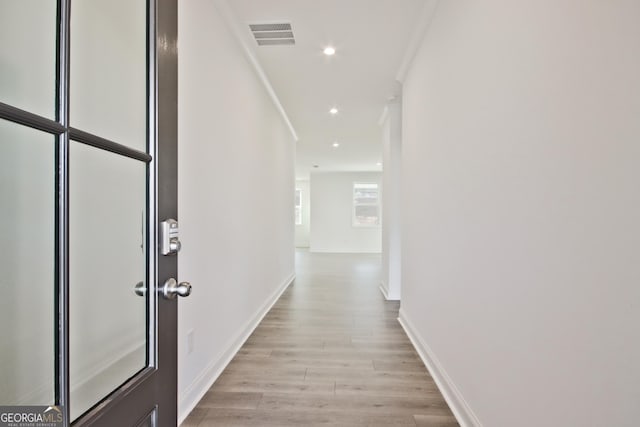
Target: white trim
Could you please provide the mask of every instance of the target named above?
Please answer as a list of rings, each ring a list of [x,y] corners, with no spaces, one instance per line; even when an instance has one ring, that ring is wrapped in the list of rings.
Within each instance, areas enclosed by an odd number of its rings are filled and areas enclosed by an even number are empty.
[[[396,95],[390,99],[384,107],[380,117],[379,116],[378,123],[379,127],[383,127],[389,116],[390,112],[390,106],[396,104],[400,104],[401,102],[402,96],[400,95]]]
[[[220,355],[209,363],[206,367],[185,390],[179,404],[179,426],[183,422],[214,383],[265,316],[278,300],[282,294],[291,284],[295,279],[295,272],[281,285],[276,290],[257,311],[253,318],[249,319],[241,329],[234,339],[230,340],[224,348],[227,348]]]
[[[261,66],[253,49],[252,45],[248,39],[248,28],[241,28],[235,15],[227,0],[214,0],[213,2],[225,22],[237,40],[251,65],[271,98],[276,108],[280,113],[294,140],[297,142],[299,139],[295,130],[286,112],[272,86],[266,74]]]
[[[73,370],[69,375],[75,378],[70,384],[70,390],[73,392],[83,387],[100,375],[117,365],[123,360],[131,356],[144,351],[145,343],[134,342],[126,346],[123,345],[116,349],[113,349],[107,352],[101,352],[99,358],[90,362],[78,370]],[[117,355],[121,356],[114,360]]]
[[[388,290],[385,283],[382,281],[380,284],[379,288],[385,299],[385,300],[389,301],[390,299],[388,294]]]
[[[308,251],[311,253],[338,254],[364,254],[368,255],[373,254],[381,254],[382,252],[380,249],[364,250],[361,248],[348,248],[344,249],[326,248],[322,248],[318,249],[310,246]]]
[[[387,119],[389,114],[389,110],[388,105],[385,105],[382,112],[380,117],[378,120],[378,124],[381,128],[385,123],[385,122]]]
[[[54,393],[54,384],[55,380],[52,375],[51,382],[42,384],[34,385],[32,389],[25,393],[21,396],[17,398],[15,404],[18,405],[23,405],[25,406],[35,404],[37,401],[39,404],[54,403],[53,399]]]
[[[470,407],[459,390],[444,369],[436,356],[426,343],[421,339],[414,325],[407,317],[402,308],[400,308],[398,320],[410,340],[424,363],[461,427],[482,427],[482,424]]]
[[[126,389],[127,378],[135,374],[134,378],[139,374],[144,365],[145,352],[147,347],[147,343],[138,343],[122,354],[122,356],[105,365],[84,373],[84,377],[72,382],[70,386],[71,398],[73,405],[76,409],[71,409],[71,417],[74,418],[80,415],[95,404],[102,396],[106,396],[114,389]]]
[[[383,281],[382,280],[379,287],[383,295],[387,301],[399,301],[402,299],[394,293],[393,296],[390,292],[388,285]]]
[[[417,23],[412,32],[409,44],[407,46],[400,66],[396,74],[396,80],[401,83],[403,83],[419,48],[420,47],[434,16],[439,0],[428,0],[425,4]]]

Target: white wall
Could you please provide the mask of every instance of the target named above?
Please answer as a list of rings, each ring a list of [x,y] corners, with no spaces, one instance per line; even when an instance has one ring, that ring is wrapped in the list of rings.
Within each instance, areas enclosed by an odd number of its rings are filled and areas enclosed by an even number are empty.
[[[296,225],[295,232],[295,246],[301,248],[308,248],[310,244],[310,189],[309,180],[296,180],[296,189],[301,190],[302,200],[301,199],[302,219],[302,224]]]
[[[434,20],[404,83],[403,172],[404,191],[402,317],[417,343],[428,352],[443,378],[484,426],[636,426],[640,424],[640,225],[640,187],[640,3],[633,1],[566,0],[519,2],[491,1],[440,1]]]
[[[357,182],[367,183],[368,182],[381,184],[381,172],[340,172],[328,173],[312,173],[310,179],[311,209],[310,252],[350,253],[379,253],[381,249],[381,227],[353,227],[352,222],[353,198],[353,184]]]
[[[384,190],[383,197],[382,250],[382,277],[381,286],[385,297],[389,300],[399,300],[401,296],[401,212],[400,208],[402,187],[401,182],[402,154],[401,150],[402,136],[402,117],[401,98],[387,104],[385,119],[382,124],[383,169],[382,180]]]
[[[41,2],[37,0],[23,0],[18,2],[4,1],[0,3],[0,40],[6,41],[0,46],[0,98],[3,102],[51,119],[55,119],[56,49],[56,2]]]
[[[0,300],[0,322],[3,326],[0,343],[0,401],[4,405],[33,405],[45,403],[53,404],[55,379],[53,362],[54,358],[54,292],[55,268],[54,263],[55,243],[55,147],[53,136],[0,119],[0,196],[3,220],[0,224],[0,231],[3,243],[0,247],[0,289],[2,293]]]
[[[179,3],[179,215],[182,249],[179,258],[179,279],[192,282],[193,294],[179,302],[179,412],[182,420],[212,383],[263,313],[292,279],[294,272],[294,216],[293,203],[295,144],[277,109],[210,0],[192,0]],[[187,350],[187,334],[193,330],[194,349],[190,355]]]
[[[53,365],[54,351],[55,209],[55,153],[54,136],[0,119],[0,196],[3,220],[0,229],[3,243],[0,247],[0,291],[0,324],[4,325],[0,340],[0,401],[4,405],[20,405],[54,403],[55,374]],[[0,5],[0,39],[5,41],[0,48],[0,98],[3,102],[53,119],[55,114],[55,36],[56,5],[52,2],[37,5],[34,1],[4,2]]]

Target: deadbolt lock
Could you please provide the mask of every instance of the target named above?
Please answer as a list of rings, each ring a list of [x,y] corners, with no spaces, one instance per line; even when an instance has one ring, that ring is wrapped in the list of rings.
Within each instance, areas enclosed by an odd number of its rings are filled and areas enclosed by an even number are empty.
[[[162,255],[175,255],[181,250],[181,243],[179,239],[179,233],[178,222],[174,219],[167,219],[160,224],[160,250]]]

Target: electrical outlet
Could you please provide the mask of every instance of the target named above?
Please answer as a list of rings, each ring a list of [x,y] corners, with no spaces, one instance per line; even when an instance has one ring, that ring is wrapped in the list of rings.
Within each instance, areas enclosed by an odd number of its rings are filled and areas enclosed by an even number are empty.
[[[191,354],[193,352],[194,348],[194,330],[192,329],[187,332],[187,354]]]

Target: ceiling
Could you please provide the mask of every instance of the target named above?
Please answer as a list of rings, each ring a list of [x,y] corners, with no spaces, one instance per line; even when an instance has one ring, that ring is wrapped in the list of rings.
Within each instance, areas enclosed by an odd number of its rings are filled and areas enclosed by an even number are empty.
[[[296,177],[307,180],[311,171],[370,171],[381,170],[382,153],[381,130],[378,123],[387,102],[400,92],[400,85],[395,78],[425,4],[425,0],[229,0],[227,4],[230,8],[237,27],[245,38],[272,86],[299,138],[297,145]],[[248,24],[262,23],[291,22],[296,45],[274,46],[259,46],[252,37]],[[336,48],[335,56],[325,56],[322,49],[330,45]],[[333,116],[328,112],[334,106],[340,110]],[[333,142],[338,142],[341,146],[334,148]]]

